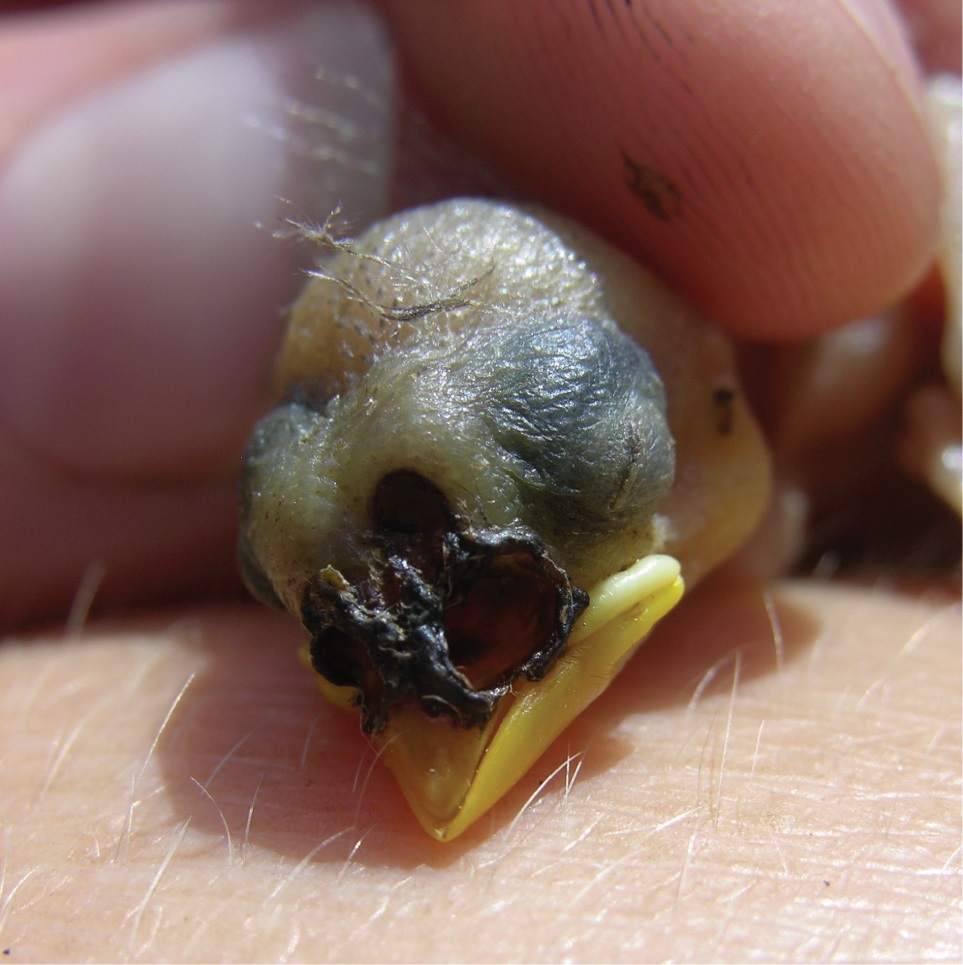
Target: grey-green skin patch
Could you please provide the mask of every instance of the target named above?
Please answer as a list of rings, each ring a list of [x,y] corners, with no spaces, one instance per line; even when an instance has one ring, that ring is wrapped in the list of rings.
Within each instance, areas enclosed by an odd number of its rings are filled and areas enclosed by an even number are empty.
[[[660,547],[655,514],[673,482],[675,463],[664,390],[649,356],[596,305],[535,304],[531,313],[481,308],[477,325],[464,322],[466,298],[453,317],[442,306],[416,317],[409,335],[375,355],[366,371],[334,396],[326,380],[303,375],[288,387],[288,395],[256,428],[246,454],[242,479],[240,558],[245,578],[255,596],[294,612],[311,635],[313,664],[330,682],[359,688],[367,729],[378,729],[398,702],[416,700],[429,713],[443,713],[464,727],[486,723],[515,678],[539,679],[555,663],[595,581],[599,558],[617,558],[609,573]],[[378,303],[403,303],[409,271],[385,271]]]

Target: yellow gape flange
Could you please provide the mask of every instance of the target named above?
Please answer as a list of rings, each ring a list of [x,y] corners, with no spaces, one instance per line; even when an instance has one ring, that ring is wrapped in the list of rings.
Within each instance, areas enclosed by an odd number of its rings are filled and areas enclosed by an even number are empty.
[[[454,727],[447,719],[427,717],[415,703],[397,709],[373,741],[394,774],[420,824],[438,841],[449,841],[461,834],[510,790],[573,719],[604,691],[648,632],[680,599],[684,590],[678,562],[669,556],[651,555],[598,584],[590,594],[590,604],[571,635],[568,646],[551,671],[542,680],[517,682],[486,727],[477,730]],[[352,688],[334,688],[326,684],[321,691],[340,707],[352,707],[356,693]]]

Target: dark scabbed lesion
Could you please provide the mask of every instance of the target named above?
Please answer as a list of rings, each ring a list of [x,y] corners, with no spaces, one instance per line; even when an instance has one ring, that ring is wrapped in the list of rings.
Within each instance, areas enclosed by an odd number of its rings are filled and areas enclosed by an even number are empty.
[[[437,488],[413,472],[401,471],[384,478],[376,491],[375,529],[365,536],[367,569],[350,580],[330,567],[306,585],[302,604],[301,621],[312,636],[311,655],[314,668],[332,684],[357,688],[366,731],[380,731],[395,705],[416,700],[429,716],[445,716],[462,728],[485,725],[515,679],[540,680],[559,656],[575,622],[588,605],[588,594],[571,584],[534,534],[519,531],[480,535],[469,532]]]

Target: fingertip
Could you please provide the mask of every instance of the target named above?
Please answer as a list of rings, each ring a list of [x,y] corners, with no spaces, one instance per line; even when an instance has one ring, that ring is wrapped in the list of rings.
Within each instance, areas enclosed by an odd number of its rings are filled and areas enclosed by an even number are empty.
[[[144,0],[122,4],[23,4],[30,9],[10,11],[5,3],[0,42],[0,163],[32,129],[68,105],[132,72],[203,43],[224,30],[237,18],[237,6],[225,0]]]
[[[466,2],[437,16],[438,6],[418,0],[388,3],[396,34],[420,86],[445,123],[534,195],[586,221],[645,261],[733,333],[751,338],[789,338],[814,333],[877,310],[904,293],[924,271],[932,255],[939,197],[938,172],[920,105],[915,66],[891,11],[877,3],[866,5],[824,0],[804,5],[751,2],[725,7],[696,3],[530,5]]]
[[[356,219],[375,218],[386,204],[394,71],[380,20],[359,3],[323,5],[271,5],[272,14],[113,77],[30,128],[0,174],[0,426],[16,446],[66,472],[98,478],[187,479],[233,472],[245,438],[264,401],[283,311],[315,254],[275,238],[286,217],[322,218],[342,202]]]

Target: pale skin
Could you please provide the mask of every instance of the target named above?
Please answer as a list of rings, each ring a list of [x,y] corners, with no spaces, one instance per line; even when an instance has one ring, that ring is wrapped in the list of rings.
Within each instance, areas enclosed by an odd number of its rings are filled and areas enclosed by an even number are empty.
[[[960,617],[957,579],[936,575],[911,581],[880,574],[858,584],[804,579],[734,585],[721,575],[692,594],[643,647],[607,695],[566,732],[531,775],[484,820],[453,845],[437,845],[422,833],[350,717],[323,704],[297,657],[298,629],[290,620],[242,601],[230,589],[233,464],[257,408],[277,331],[246,336],[225,324],[217,379],[203,403],[213,407],[185,442],[177,402],[132,404],[86,444],[2,408],[4,608],[0,749],[4,766],[0,947],[11,960],[745,960],[960,959]],[[23,53],[17,71],[1,76],[4,173],[27,143],[80,95],[217,38],[230,21],[226,7],[199,4],[161,14],[131,7],[98,21],[79,9],[55,34],[0,20],[0,44]],[[855,187],[855,201],[873,212],[874,245],[905,229],[885,255],[905,290],[925,268],[936,192],[911,109],[895,104],[885,210]],[[857,305],[872,311],[872,280],[855,271],[847,285],[816,292],[808,321],[793,320],[788,335],[830,327]],[[96,584],[96,558],[107,566],[99,600],[128,605],[126,612],[84,623],[83,597],[68,617],[85,569]],[[186,362],[153,346],[134,386],[168,386]],[[228,588],[217,603],[157,604],[199,580]],[[739,297],[722,286],[699,293],[720,319],[736,318]],[[761,303],[736,326],[778,338],[778,316]],[[90,333],[92,356],[73,339],[73,357],[94,358],[102,332],[78,311],[74,329]],[[50,404],[103,412],[81,384]],[[775,304],[800,283],[774,264],[769,296]],[[915,84],[910,53],[889,54],[904,93]],[[394,28],[418,60],[405,10],[399,3]],[[640,250],[655,245],[643,216],[634,228]],[[399,182],[388,189],[400,203],[424,191]],[[624,192],[624,186],[599,173],[598,192]],[[108,42],[128,14],[124,45]],[[819,51],[799,68],[820,73]],[[109,39],[84,55],[98,29]],[[836,238],[813,257],[831,259]],[[18,538],[20,517],[38,520]],[[283,283],[264,302],[283,303]],[[170,340],[185,341],[172,316]],[[818,180],[811,192],[841,190]]]

